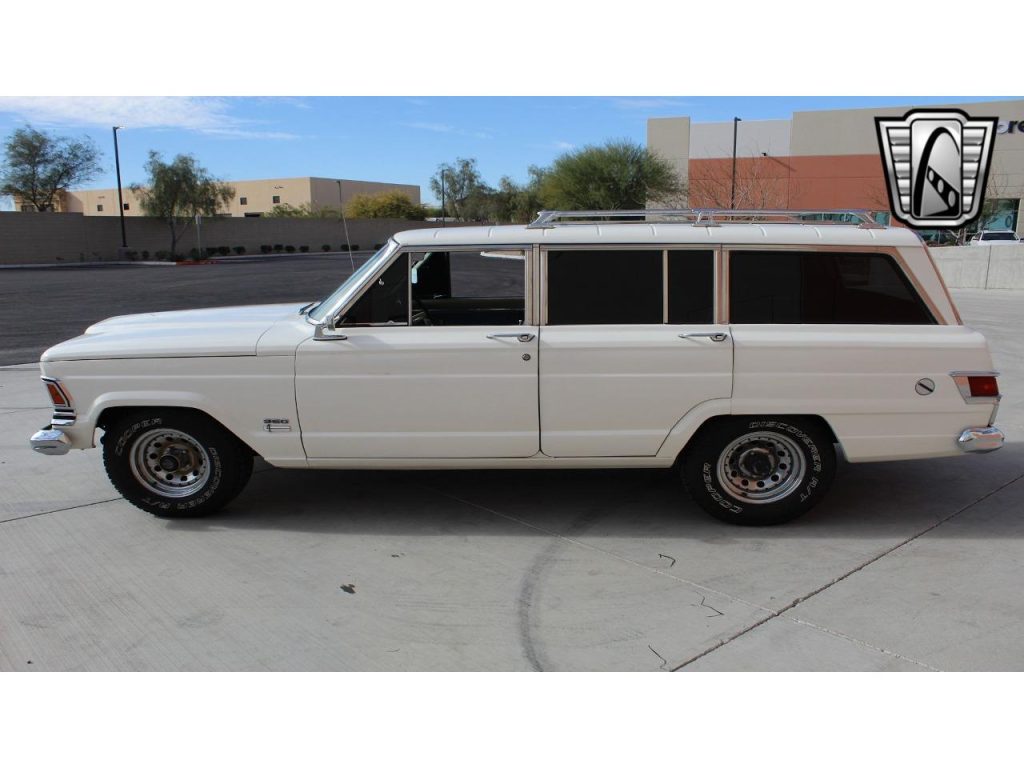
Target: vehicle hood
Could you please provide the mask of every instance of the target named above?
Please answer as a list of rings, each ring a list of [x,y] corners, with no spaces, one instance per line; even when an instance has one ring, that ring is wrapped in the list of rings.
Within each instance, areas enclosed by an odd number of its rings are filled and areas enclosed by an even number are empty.
[[[83,335],[70,339],[46,350],[41,357],[42,362],[63,360],[224,356],[251,356],[256,354],[257,343],[261,336],[280,319],[296,315],[304,304],[288,303],[284,304],[253,305],[179,311],[170,311],[118,316],[101,321],[87,328]]]

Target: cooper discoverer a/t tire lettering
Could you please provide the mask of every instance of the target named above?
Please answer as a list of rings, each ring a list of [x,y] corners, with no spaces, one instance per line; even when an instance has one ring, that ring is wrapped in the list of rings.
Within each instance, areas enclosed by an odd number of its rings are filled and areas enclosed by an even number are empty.
[[[103,439],[104,464],[110,481],[127,501],[160,517],[195,517],[215,512],[231,501],[244,487],[252,472],[253,458],[251,451],[236,438],[210,419],[198,413],[182,410],[163,409],[133,412],[108,426]]]
[[[812,508],[830,486],[835,473],[836,459],[831,437],[815,420],[798,417],[737,417],[710,423],[696,436],[686,452],[683,464],[683,475],[693,497],[711,515],[726,522],[742,525],[774,525],[794,519]]]

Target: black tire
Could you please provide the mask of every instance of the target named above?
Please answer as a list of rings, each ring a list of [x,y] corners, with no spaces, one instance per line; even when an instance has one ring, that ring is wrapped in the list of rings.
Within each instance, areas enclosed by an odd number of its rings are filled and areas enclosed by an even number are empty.
[[[830,488],[836,469],[836,458],[831,436],[816,420],[798,417],[776,416],[764,417],[748,416],[718,420],[704,427],[693,439],[687,448],[682,465],[684,479],[695,501],[715,518],[732,524],[754,526],[775,525],[795,519],[814,507]]]
[[[169,409],[137,410],[107,426],[103,440],[103,455],[106,472],[113,486],[132,504],[159,517],[179,518],[204,516],[220,510],[240,493],[250,478],[253,467],[253,454],[249,448],[213,420],[197,412]],[[165,460],[175,463],[176,468],[164,476]]]

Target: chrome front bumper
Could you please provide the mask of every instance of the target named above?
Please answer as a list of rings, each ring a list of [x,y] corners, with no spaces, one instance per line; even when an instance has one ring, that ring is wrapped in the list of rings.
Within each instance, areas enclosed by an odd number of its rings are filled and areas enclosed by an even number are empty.
[[[48,427],[38,431],[30,438],[31,447],[35,451],[47,455],[63,455],[68,453],[71,447],[71,441],[62,431]]]
[[[957,444],[964,452],[987,453],[998,449],[1002,447],[1005,439],[1004,435],[1000,429],[994,426],[972,427],[964,430],[957,439]]]

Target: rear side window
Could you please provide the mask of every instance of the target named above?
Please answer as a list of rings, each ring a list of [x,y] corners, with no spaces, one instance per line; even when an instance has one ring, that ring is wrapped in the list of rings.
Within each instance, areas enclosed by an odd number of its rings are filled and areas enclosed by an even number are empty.
[[[684,251],[668,251],[668,323],[673,324],[712,324],[714,320],[713,315],[714,293],[714,256],[712,251]]]
[[[548,252],[548,323],[552,325],[596,324],[678,324],[713,324],[714,287],[714,253],[710,250],[683,250],[675,251],[647,250],[572,250]],[[664,290],[667,275],[668,291]]]
[[[547,256],[548,300],[548,324],[555,325],[612,324],[659,324],[663,322],[663,250],[573,250],[569,251],[549,251]]]
[[[935,324],[935,320],[909,281],[889,255],[874,253],[755,251],[732,251],[729,258],[730,318],[732,323],[907,324]]]

